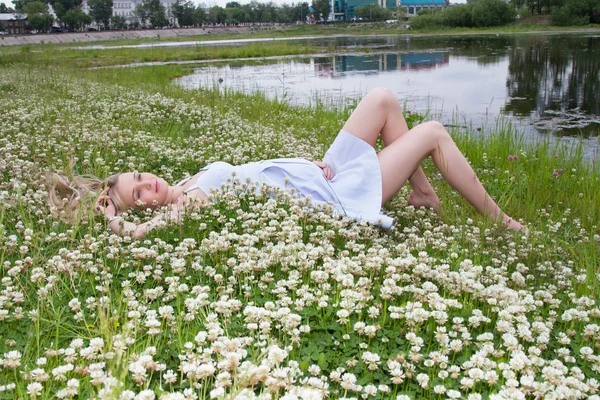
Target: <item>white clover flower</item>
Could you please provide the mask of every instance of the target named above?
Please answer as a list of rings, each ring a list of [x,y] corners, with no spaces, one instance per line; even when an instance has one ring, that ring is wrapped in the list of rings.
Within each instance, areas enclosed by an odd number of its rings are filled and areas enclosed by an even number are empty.
[[[144,390],[135,395],[134,400],[154,400],[156,397],[153,391],[149,390]]]
[[[74,370],[74,368],[73,364],[68,363],[68,364],[57,367],[52,370],[52,374],[55,378],[56,380],[63,381],[67,380],[66,376],[65,375],[70,372]]]
[[[321,368],[317,365],[315,364],[313,364],[309,366],[308,371],[311,375],[316,376],[321,372]]]
[[[268,352],[268,359],[272,364],[277,365],[284,361],[288,354],[287,351],[284,350],[274,345],[269,347]]]
[[[581,347],[579,351],[582,356],[586,359],[593,355],[593,349],[587,346],[583,346],[585,347]]]
[[[4,354],[3,366],[6,368],[14,369],[19,367],[21,364],[21,353],[18,351],[14,350]]]
[[[163,400],[185,400],[187,399],[185,395],[183,393],[177,392],[172,392],[174,393],[169,393],[161,396],[160,399]]]
[[[435,385],[433,388],[434,393],[438,394],[439,395],[444,394],[447,390],[447,388],[443,385]]]
[[[381,384],[377,386],[378,391],[379,391],[383,393],[387,393],[390,392],[390,388],[389,386],[384,384]]]
[[[346,390],[353,390],[354,388],[354,384],[356,383],[357,379],[355,375],[350,373],[344,373],[341,378],[341,387]]]
[[[34,398],[41,395],[43,388],[43,387],[40,383],[36,382],[33,382],[27,385],[27,393],[30,397]]]
[[[429,377],[427,374],[421,373],[422,374],[418,374],[416,378],[418,383],[422,388],[426,389],[428,386],[429,381]]]
[[[216,388],[210,391],[210,398],[213,399],[222,397],[225,395],[225,391],[224,388],[220,387],[218,388]]]
[[[169,369],[163,374],[163,378],[166,384],[172,384],[176,382],[177,378],[177,374],[173,372],[173,371]]]

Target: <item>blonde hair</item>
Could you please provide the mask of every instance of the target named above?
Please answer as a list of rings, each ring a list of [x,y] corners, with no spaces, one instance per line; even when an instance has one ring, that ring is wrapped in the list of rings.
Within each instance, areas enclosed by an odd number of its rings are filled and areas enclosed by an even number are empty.
[[[46,180],[46,185],[48,189],[48,203],[53,213],[58,210],[58,215],[63,221],[72,223],[76,222],[84,215],[86,210],[93,206],[94,213],[98,215],[101,214],[100,208],[96,206],[96,202],[101,192],[108,187],[108,194],[116,210],[116,214],[119,214],[128,207],[120,197],[115,189],[118,184],[120,174],[113,175],[104,180],[91,175],[79,176],[75,175],[70,178],[68,176],[52,173]]]

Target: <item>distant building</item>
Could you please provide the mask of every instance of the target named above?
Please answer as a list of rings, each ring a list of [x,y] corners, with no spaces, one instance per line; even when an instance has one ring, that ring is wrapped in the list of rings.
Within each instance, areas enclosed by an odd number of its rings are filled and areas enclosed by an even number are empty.
[[[0,25],[2,25],[4,31],[8,34],[23,34],[27,32],[27,16],[23,14],[13,13],[0,13]]]
[[[137,6],[142,4],[144,0],[113,0],[113,16],[120,16],[124,18],[128,24],[135,21],[134,12]],[[165,15],[171,25],[175,23],[171,10],[171,6],[177,0],[160,0],[161,5],[165,8]],[[82,10],[89,15],[90,9],[88,4],[88,0],[83,0],[82,5]]]
[[[406,9],[408,15],[412,16],[416,15],[418,11],[425,9],[439,9],[441,10],[447,8],[449,5],[449,0],[400,0],[400,6]]]
[[[354,10],[356,7],[360,7],[371,4],[376,4],[382,7],[395,11],[397,4],[397,0],[332,0],[331,2],[333,18],[335,20],[351,20],[355,17]]]

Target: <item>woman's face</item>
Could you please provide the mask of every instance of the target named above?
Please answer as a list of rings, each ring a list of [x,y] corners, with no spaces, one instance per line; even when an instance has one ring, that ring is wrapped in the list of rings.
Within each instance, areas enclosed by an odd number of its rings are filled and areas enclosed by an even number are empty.
[[[153,174],[149,173],[144,173],[134,172],[132,173],[123,173],[119,175],[118,183],[115,188],[121,198],[130,208],[151,207],[158,207],[166,205],[169,191],[169,185],[164,179],[160,178]]]

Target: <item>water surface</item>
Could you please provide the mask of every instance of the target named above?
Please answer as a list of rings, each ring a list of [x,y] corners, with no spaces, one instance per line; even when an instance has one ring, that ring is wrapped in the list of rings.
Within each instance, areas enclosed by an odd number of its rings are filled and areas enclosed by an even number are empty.
[[[533,137],[586,137],[586,151],[596,153],[600,128],[600,35],[489,35],[444,37],[438,36],[423,37],[391,36],[311,38],[298,41],[350,51],[354,48],[371,47],[373,53],[302,57],[273,60],[216,63],[197,68],[193,74],[177,79],[177,83],[189,88],[218,86],[247,92],[260,91],[273,98],[284,99],[294,104],[314,104],[317,100],[339,105],[359,98],[372,88],[382,86],[390,88],[412,110],[431,113],[446,124],[465,125],[471,123],[485,128],[495,124],[499,115],[506,115],[513,123]]]

